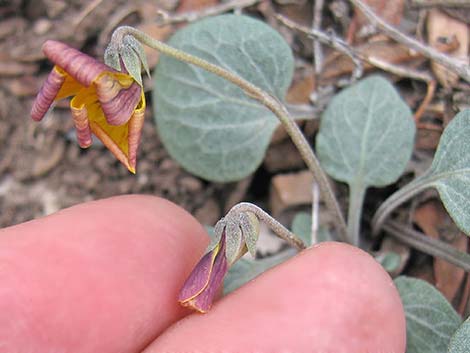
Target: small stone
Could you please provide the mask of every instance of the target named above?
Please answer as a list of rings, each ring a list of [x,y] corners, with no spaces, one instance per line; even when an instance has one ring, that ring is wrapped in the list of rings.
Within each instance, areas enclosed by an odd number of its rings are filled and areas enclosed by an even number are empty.
[[[203,187],[203,185],[202,181],[194,177],[190,176],[184,176],[179,179],[178,183],[180,187],[184,190],[188,192],[193,193],[200,191]]]
[[[276,175],[271,181],[270,200],[270,208],[274,217],[277,217],[286,209],[296,206],[311,204],[312,200],[312,186],[314,179],[312,173],[307,170],[296,173]]]
[[[52,26],[52,22],[44,18],[41,18],[36,21],[35,22],[33,26],[33,32],[37,35],[43,35],[47,33],[50,29]]]
[[[268,172],[272,173],[302,168],[304,166],[304,162],[297,149],[294,145],[290,140],[286,140],[282,142],[269,147],[264,160],[264,165]]]

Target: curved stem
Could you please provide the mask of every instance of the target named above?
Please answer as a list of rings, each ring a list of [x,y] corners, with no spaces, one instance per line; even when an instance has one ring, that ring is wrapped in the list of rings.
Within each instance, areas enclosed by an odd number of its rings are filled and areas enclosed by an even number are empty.
[[[257,216],[259,220],[264,222],[270,229],[274,231],[276,235],[290,244],[300,250],[306,249],[306,245],[298,236],[291,232],[280,223],[259,207],[253,204],[245,202],[243,202],[236,205],[231,208],[227,215],[231,213],[251,212]]]
[[[273,96],[239,76],[207,61],[179,50],[159,41],[136,29],[128,26],[123,26],[116,29],[110,42],[118,47],[125,35],[131,35],[144,44],[178,60],[195,65],[205,70],[215,74],[231,82],[241,88],[249,96],[257,100],[273,112],[284,126],[287,132],[298,149],[307,166],[313,174],[319,186],[327,206],[337,219],[337,226],[342,239],[349,242],[346,225],[339,206],[329,183],[326,175],[320,166],[319,162],[297,124],[293,120],[284,105]]]
[[[350,185],[350,192],[348,214],[348,232],[349,236],[352,240],[352,244],[359,247],[360,243],[360,227],[362,211],[363,203],[366,190],[360,183]]]
[[[422,175],[422,176],[414,180],[405,186],[394,193],[388,198],[385,201],[378,209],[373,217],[372,222],[372,234],[376,236],[382,227],[384,222],[390,213],[400,205],[407,201],[411,198],[425,189],[429,188],[431,185],[425,178],[426,175]]]
[[[460,251],[451,246],[450,245],[439,240],[434,239],[421,233],[403,226],[396,222],[389,221],[383,226],[384,230],[405,244],[430,255],[441,258],[450,263],[460,267],[466,271],[470,271],[470,255]]]

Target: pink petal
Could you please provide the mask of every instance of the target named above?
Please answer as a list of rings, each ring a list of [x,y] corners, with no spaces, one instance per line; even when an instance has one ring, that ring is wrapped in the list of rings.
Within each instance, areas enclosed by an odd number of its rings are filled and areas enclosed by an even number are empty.
[[[223,235],[218,246],[204,256],[198,263],[189,277],[186,281],[179,295],[179,300],[182,304],[190,307],[202,313],[207,312],[211,307],[215,297],[222,284],[228,269],[228,265],[225,252],[226,247],[225,242],[225,235]],[[214,252],[217,252],[215,259],[213,261]]]
[[[189,300],[195,296],[203,290],[207,285],[209,283],[211,270],[212,269],[213,255],[214,249],[203,256],[191,273],[185,282],[179,294],[178,301],[185,302]]]
[[[101,73],[106,71],[111,72],[115,72],[115,70],[100,62],[92,57],[85,54],[76,49],[73,48],[64,43],[52,40],[48,40],[43,45],[42,49],[47,58],[48,58],[53,62],[60,67],[77,81],[81,84],[88,87],[92,84],[93,80],[97,78]]]
[[[134,82],[127,88],[121,87],[118,91],[117,89],[120,85],[119,81],[112,75],[104,75],[95,81],[97,94],[107,122],[111,125],[117,126],[125,124],[131,117],[141,98],[142,89],[140,85]]]
[[[48,76],[45,83],[44,83],[35,100],[31,112],[31,116],[33,120],[38,121],[42,119],[49,109],[65,80],[65,76],[59,73],[54,67]]]
[[[216,258],[211,274],[209,282],[204,290],[198,295],[194,299],[192,305],[195,309],[203,313],[207,312],[211,307],[215,297],[219,289],[223,283],[223,281],[228,269],[228,266],[225,254],[225,246],[223,246]]]
[[[79,107],[75,107],[74,103],[75,98],[71,102],[70,106],[74,122],[76,129],[77,140],[81,148],[85,148],[89,147],[92,143],[91,131],[89,123],[88,114],[86,107],[84,104]]]

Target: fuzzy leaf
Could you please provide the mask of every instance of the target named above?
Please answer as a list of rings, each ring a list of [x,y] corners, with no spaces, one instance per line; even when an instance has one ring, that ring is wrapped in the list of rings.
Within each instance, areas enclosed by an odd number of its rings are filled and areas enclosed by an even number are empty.
[[[253,172],[261,163],[273,132],[279,122],[273,113],[245,94],[240,88],[216,75],[166,56],[162,56],[154,74],[155,85],[153,90],[155,115],[160,136],[169,153],[187,170],[199,176],[212,181],[225,182],[239,180]],[[234,72],[282,100],[292,80],[293,68],[293,59],[291,49],[276,31],[264,23],[246,16],[223,15],[204,19],[189,25],[177,32],[168,42],[172,46],[183,50]]]
[[[259,220],[255,214],[251,212],[245,212],[240,215],[240,225],[246,246],[250,254],[254,257],[256,256],[256,244],[259,238],[260,226]]]
[[[331,176],[340,181],[365,188],[369,186],[383,187],[396,181],[403,172],[412,154],[415,130],[415,126],[410,109],[401,98],[391,84],[383,78],[378,76],[371,76],[344,90],[333,98],[322,117],[320,128],[316,142],[316,147],[321,164]]]
[[[117,49],[111,42],[106,49],[104,55],[104,61],[106,65],[111,67],[118,71],[121,71],[121,67],[120,63],[119,54]]]
[[[149,68],[144,49],[140,42],[134,37],[130,35],[126,36],[125,36],[123,41],[131,48],[134,50],[141,62],[141,66],[142,66],[149,77],[150,77],[150,75]]]
[[[401,276],[394,280],[400,294],[404,307],[406,317],[407,335],[407,353],[441,353],[446,351],[446,348],[452,335],[459,325],[461,321],[460,317],[441,293],[431,285],[422,280]]]
[[[292,222],[291,228],[292,232],[301,238],[307,246],[313,245],[312,234],[312,217],[310,213],[306,212],[298,212],[295,216]],[[316,238],[316,242],[318,243],[327,241],[331,241],[335,240],[327,227],[320,225],[317,231]]]
[[[466,353],[470,352],[470,318],[468,318],[458,329],[454,334],[450,342],[448,349],[448,353]]]
[[[392,272],[397,270],[400,265],[401,259],[400,255],[398,253],[391,251],[387,251],[389,252],[382,253],[375,257],[376,261],[378,261],[387,272]]]
[[[292,232],[301,238],[307,246],[312,245],[312,234],[311,230],[312,224],[312,218],[310,213],[304,212],[298,212],[295,216],[292,222]]]
[[[418,182],[432,186],[436,188],[445,207],[450,215],[461,230],[468,235],[470,235],[470,133],[470,110],[464,110],[455,116],[446,128],[442,135],[430,169]]]
[[[142,64],[138,54],[134,50],[128,42],[123,40],[123,45],[120,52],[122,60],[126,69],[130,75],[134,78],[134,80],[142,86],[142,81],[141,72]],[[129,38],[128,37],[132,38],[134,37],[127,36],[123,39]]]
[[[296,254],[298,252],[293,249],[288,249],[275,255],[258,260],[250,260],[243,258],[239,259],[229,270],[224,281],[224,294],[227,294],[271,268],[285,261]]]

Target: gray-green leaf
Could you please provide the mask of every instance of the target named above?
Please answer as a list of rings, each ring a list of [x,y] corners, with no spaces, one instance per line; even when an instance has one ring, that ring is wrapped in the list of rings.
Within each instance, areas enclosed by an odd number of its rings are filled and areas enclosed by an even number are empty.
[[[400,294],[404,307],[406,317],[407,335],[407,353],[440,353],[445,352],[450,339],[452,335],[462,321],[460,317],[441,293],[431,285],[422,280],[401,276],[394,280]]]
[[[187,170],[208,180],[223,182],[239,180],[253,172],[261,162],[273,132],[278,123],[277,119],[270,111],[248,96],[237,86],[213,74],[196,67],[162,55],[154,74],[155,84],[153,92],[155,104],[155,116],[160,136],[169,153]],[[172,46],[199,57],[233,72],[279,98],[283,99],[292,79],[293,69],[293,58],[290,47],[276,31],[262,22],[246,16],[225,15],[208,18],[189,25],[176,33],[168,42]]]
[[[307,246],[311,246],[313,244],[312,235],[312,217],[310,213],[306,212],[298,212],[295,216],[292,222],[292,232],[301,238]],[[316,238],[316,243],[335,240],[330,232],[328,228],[320,225],[317,231]]]
[[[420,184],[425,184],[435,187],[438,191],[442,201],[445,207],[459,228],[468,235],[470,235],[470,110],[464,110],[455,116],[446,128],[442,135],[430,169],[422,178],[418,180]]]
[[[288,249],[275,255],[258,260],[250,260],[243,258],[239,259],[229,270],[224,281],[224,294],[227,294],[271,268],[285,261],[295,255],[297,251],[293,249]]]
[[[415,126],[410,109],[400,97],[392,85],[382,77],[371,76],[344,90],[333,98],[322,117],[320,128],[316,142],[317,153],[322,165],[331,176],[350,185],[373,186],[384,186],[392,183],[397,180],[402,173],[412,153],[415,130]]]
[[[448,349],[448,353],[466,353],[470,352],[470,318],[468,318],[458,329],[455,333],[451,339]]]
[[[295,216],[292,222],[292,232],[301,238],[307,246],[312,245],[312,218],[310,213],[304,212],[298,212]]]
[[[142,81],[141,72],[142,64],[138,54],[133,48],[132,43],[131,45],[132,40],[136,40],[131,36],[126,36],[123,41],[123,43],[120,54],[125,67],[128,72],[134,79],[136,81],[142,86]]]

